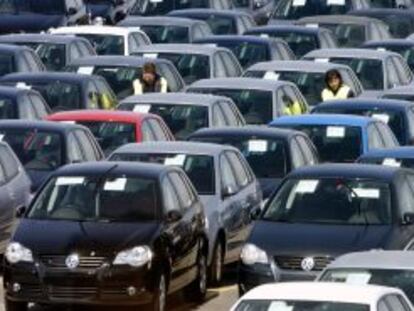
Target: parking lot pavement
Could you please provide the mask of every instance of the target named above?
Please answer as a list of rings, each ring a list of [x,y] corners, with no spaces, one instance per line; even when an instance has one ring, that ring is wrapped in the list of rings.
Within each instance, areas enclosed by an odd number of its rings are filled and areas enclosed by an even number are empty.
[[[230,308],[238,299],[237,288],[235,284],[237,275],[234,267],[225,272],[223,285],[218,288],[209,289],[205,302],[200,305],[186,302],[180,293],[172,295],[169,299],[167,311],[228,311]],[[89,307],[84,307],[80,308],[77,306],[75,307],[67,307],[67,311],[99,311],[103,310],[108,311],[113,311],[114,309],[109,307],[105,308]],[[63,311],[62,307],[50,308],[46,308],[38,306],[33,306],[29,311]],[[1,298],[0,311],[5,311],[3,299],[3,287],[1,282],[0,295]],[[125,310],[129,310],[126,307]]]

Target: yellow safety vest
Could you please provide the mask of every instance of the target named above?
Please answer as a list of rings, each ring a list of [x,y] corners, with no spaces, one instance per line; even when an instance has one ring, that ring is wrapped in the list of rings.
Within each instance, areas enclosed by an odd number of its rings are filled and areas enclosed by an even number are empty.
[[[284,115],[298,115],[302,114],[302,108],[299,102],[295,101],[292,105],[288,106],[285,106],[284,111]]]
[[[342,85],[336,94],[333,93],[331,89],[325,88],[322,92],[322,99],[323,101],[336,100],[343,99],[347,99],[351,90],[347,85]]]

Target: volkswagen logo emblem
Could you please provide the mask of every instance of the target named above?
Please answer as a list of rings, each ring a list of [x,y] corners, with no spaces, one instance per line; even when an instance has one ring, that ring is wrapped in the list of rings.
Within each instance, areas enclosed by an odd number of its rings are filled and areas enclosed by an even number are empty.
[[[79,256],[76,254],[72,254],[67,257],[65,261],[66,266],[70,269],[74,269],[78,267],[80,262]]]
[[[310,271],[314,268],[315,264],[315,262],[313,258],[311,257],[306,257],[302,260],[301,265],[302,269],[305,271]]]

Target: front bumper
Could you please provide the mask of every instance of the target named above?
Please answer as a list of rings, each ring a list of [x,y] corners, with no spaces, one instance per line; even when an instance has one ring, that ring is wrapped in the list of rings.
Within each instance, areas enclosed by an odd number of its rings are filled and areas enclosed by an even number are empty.
[[[71,270],[67,268],[50,268],[39,262],[32,264],[22,263],[14,265],[5,264],[4,277],[4,290],[6,298],[13,301],[29,302],[51,304],[117,305],[138,305],[150,303],[153,299],[153,284],[155,272],[148,266],[137,268],[126,266],[113,266],[105,263],[101,267],[92,269],[82,268]]]

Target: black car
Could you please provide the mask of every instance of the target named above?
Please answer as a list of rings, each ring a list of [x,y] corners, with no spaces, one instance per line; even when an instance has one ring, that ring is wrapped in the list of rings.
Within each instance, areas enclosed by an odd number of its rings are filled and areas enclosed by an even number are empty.
[[[100,76],[83,74],[48,72],[42,73],[29,73],[13,74],[7,75],[0,80],[0,84],[8,86],[15,86],[25,88],[32,88],[40,92],[47,102],[53,112],[69,110],[86,109],[113,109],[117,104],[117,100],[115,95],[107,83],[105,79]]]
[[[42,120],[50,113],[50,109],[43,97],[37,91],[26,88],[19,88],[0,86],[0,120],[7,119],[17,119],[38,120]]]
[[[7,0],[0,2],[0,33],[6,34],[9,33],[30,32],[34,33],[48,30],[53,27],[65,26],[79,24],[87,24],[88,18],[85,5],[82,0],[27,0],[23,1]]]
[[[63,167],[49,179],[22,218],[6,250],[4,273],[4,286],[6,310],[27,310],[28,302],[51,304],[121,305],[134,306],[150,303],[152,311],[165,311],[167,294],[183,289],[192,300],[202,300],[206,292],[206,261],[208,241],[205,232],[205,218],[200,200],[189,179],[180,168],[155,164],[147,164],[115,162],[103,162],[92,164],[78,164]]]
[[[32,190],[36,191],[39,187],[47,178],[52,173],[60,167],[67,164],[74,163],[99,161],[103,159],[103,153],[99,145],[92,134],[87,128],[80,125],[54,122],[18,120],[0,121],[0,136],[4,142],[8,143],[15,153],[24,167],[32,181]]]
[[[414,236],[414,193],[413,188],[414,174],[411,170],[385,166],[380,169],[374,165],[350,164],[327,164],[300,168],[290,174],[270,199],[261,215],[254,225],[253,230],[242,251],[239,272],[239,291],[243,293],[262,283],[301,280],[311,280],[333,260],[344,253],[374,249],[394,250],[403,249]]]
[[[102,20],[105,24],[115,24],[125,18],[128,12],[130,0],[84,0],[85,4],[87,8],[87,12],[90,14],[90,18],[93,22]]]
[[[373,164],[390,166],[399,167],[414,168],[414,147],[406,147],[399,147],[388,149],[379,149],[371,151],[361,156],[357,161],[358,163],[369,164]]]
[[[0,43],[27,46],[33,49],[37,53],[47,70],[52,71],[59,71],[70,62],[79,58],[96,55],[96,53],[89,41],[83,38],[72,36],[63,36],[47,34],[12,34],[10,35],[4,35],[0,36]]]
[[[241,35],[220,35],[218,36],[211,36],[201,39],[195,40],[194,43],[218,46],[219,47],[227,48],[231,50],[238,60],[243,68],[245,69],[259,62],[278,60],[284,61],[287,60],[294,60],[296,57],[285,40],[273,38],[263,38],[255,36]]]
[[[40,72],[46,70],[44,65],[36,53],[31,49],[27,47],[23,46],[19,46],[8,44],[0,44],[0,77],[9,74],[19,72]],[[0,18],[1,21],[1,15]]]
[[[267,199],[277,187],[285,176],[291,171],[302,166],[309,165],[313,165],[318,163],[318,155],[315,147],[307,135],[299,131],[260,127],[243,127],[241,128],[201,129],[191,135],[188,140],[195,141],[231,145],[240,150],[242,154],[246,159],[259,181],[262,189],[264,199]]]

